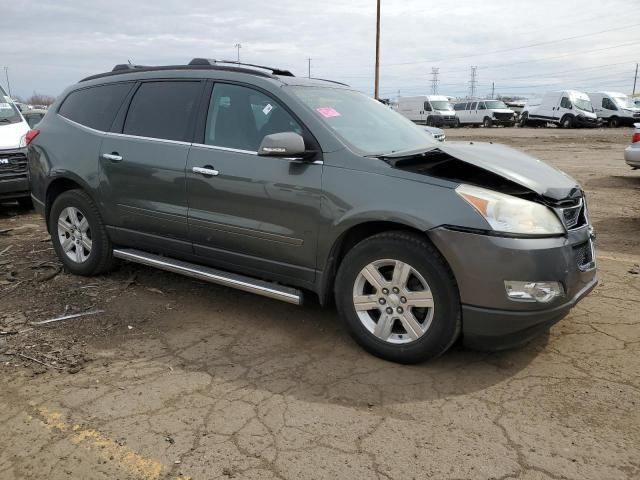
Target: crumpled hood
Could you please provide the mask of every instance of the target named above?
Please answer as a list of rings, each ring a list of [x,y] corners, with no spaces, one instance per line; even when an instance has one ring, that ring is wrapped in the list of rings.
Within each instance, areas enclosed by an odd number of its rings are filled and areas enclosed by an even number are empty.
[[[21,137],[27,133],[30,128],[26,122],[22,121],[22,122],[10,124],[4,124],[0,123],[0,150],[7,149],[14,149],[19,148],[19,144]]]
[[[580,187],[577,181],[568,175],[543,161],[506,145],[485,143],[464,143],[448,142],[438,146],[440,150],[459,160],[491,172],[535,192],[540,195],[555,200],[561,200],[573,195]]]

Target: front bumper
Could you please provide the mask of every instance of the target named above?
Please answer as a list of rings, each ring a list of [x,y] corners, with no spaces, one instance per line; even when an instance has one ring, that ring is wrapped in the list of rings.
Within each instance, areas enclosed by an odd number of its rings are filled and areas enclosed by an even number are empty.
[[[30,188],[27,170],[26,150],[22,148],[16,149],[0,150],[0,200],[9,200],[28,197]]]
[[[585,227],[571,232],[565,237],[532,239],[499,237],[439,228],[430,231],[429,236],[448,262],[457,281],[462,305],[462,329],[464,344],[474,347],[493,350],[513,347],[529,340],[561,319],[585,296],[597,285],[596,268],[582,268],[584,248],[592,246],[589,229]],[[516,302],[507,297],[504,282],[509,280],[532,281],[557,281],[563,284],[565,295],[547,304],[532,302]]]
[[[597,119],[599,118],[594,119],[585,117],[586,116],[578,115],[574,117],[574,126],[584,128],[596,128],[602,126],[602,119]]]
[[[636,143],[629,145],[624,151],[624,158],[626,163],[630,166],[634,168],[640,168],[640,143],[636,142]]]

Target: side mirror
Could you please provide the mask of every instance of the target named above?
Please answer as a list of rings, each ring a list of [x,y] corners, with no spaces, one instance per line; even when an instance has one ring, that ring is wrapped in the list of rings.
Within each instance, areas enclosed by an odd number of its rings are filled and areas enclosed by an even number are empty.
[[[262,156],[281,157],[301,157],[305,155],[305,145],[302,136],[294,132],[282,132],[265,136],[259,146],[258,155]]]

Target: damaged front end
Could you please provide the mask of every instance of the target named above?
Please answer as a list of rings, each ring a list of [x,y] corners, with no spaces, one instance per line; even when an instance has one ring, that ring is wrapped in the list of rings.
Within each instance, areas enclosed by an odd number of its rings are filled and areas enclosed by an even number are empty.
[[[428,231],[428,236],[447,261],[456,279],[462,306],[462,329],[464,343],[475,348],[499,349],[517,346],[536,336],[564,317],[570,309],[597,285],[593,236],[582,190],[574,179],[538,159],[501,145],[468,143],[443,146],[420,152],[403,152],[380,157],[394,169],[454,182],[456,193],[486,221],[487,229],[469,228],[464,225],[440,225]]]

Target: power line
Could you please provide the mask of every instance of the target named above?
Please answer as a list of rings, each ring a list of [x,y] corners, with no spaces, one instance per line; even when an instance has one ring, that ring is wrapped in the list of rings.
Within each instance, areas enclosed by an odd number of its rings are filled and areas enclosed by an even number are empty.
[[[385,67],[392,66],[410,65],[440,61],[444,61],[456,59],[463,59],[481,56],[518,50],[557,43],[564,41],[592,36],[636,27],[640,25],[639,23],[631,25],[604,30],[596,32],[588,33],[541,42],[532,44],[509,48],[474,54],[466,55],[455,57],[450,57],[438,59],[424,60],[409,62],[402,62],[384,65]]]

